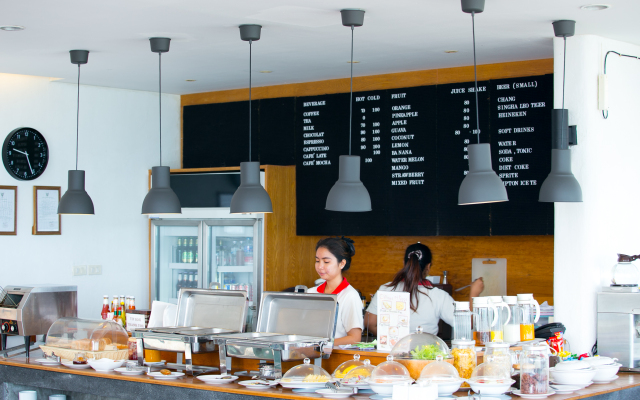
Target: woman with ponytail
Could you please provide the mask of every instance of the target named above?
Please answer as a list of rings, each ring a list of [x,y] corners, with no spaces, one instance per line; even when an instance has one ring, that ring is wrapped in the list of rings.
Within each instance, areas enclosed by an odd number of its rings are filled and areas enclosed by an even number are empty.
[[[440,318],[453,327],[454,300],[448,293],[438,288],[433,287],[429,281],[425,279],[431,267],[432,253],[428,247],[420,243],[416,243],[407,247],[404,258],[404,267],[396,275],[393,281],[381,286],[378,291],[401,291],[410,293],[410,332],[415,332],[416,327],[421,326],[425,333],[438,334],[438,325]],[[377,293],[373,297],[365,315],[365,320],[370,331],[375,334],[377,330]],[[482,292],[484,285],[481,277],[472,283],[470,289],[471,297],[476,297]]]
[[[334,345],[345,345],[360,342],[363,328],[362,302],[358,293],[341,274],[350,268],[351,259],[355,254],[354,241],[348,238],[342,237],[340,238],[327,238],[319,240],[316,246],[316,256],[315,267],[318,274],[325,282],[319,286],[309,289],[307,293],[335,294],[339,305],[335,333]]]

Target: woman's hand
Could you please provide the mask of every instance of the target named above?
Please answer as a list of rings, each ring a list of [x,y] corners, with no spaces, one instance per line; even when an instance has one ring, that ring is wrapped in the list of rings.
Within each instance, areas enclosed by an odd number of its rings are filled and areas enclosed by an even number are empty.
[[[477,297],[481,294],[484,289],[484,282],[482,277],[480,277],[473,281],[470,287],[470,298]]]

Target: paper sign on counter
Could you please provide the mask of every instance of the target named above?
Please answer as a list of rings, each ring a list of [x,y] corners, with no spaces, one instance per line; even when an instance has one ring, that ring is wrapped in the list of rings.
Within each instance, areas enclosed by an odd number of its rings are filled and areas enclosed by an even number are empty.
[[[377,350],[390,351],[399,340],[410,333],[410,294],[405,292],[378,291],[377,312],[378,312],[377,327]]]

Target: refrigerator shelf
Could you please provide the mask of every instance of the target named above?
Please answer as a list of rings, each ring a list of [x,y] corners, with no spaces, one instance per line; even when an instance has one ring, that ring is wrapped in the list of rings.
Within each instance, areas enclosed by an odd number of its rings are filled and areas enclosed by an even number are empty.
[[[215,270],[219,273],[250,273],[254,272],[254,267],[252,266],[218,266]]]
[[[198,268],[198,264],[196,263],[169,263],[169,268],[174,269],[197,270]]]

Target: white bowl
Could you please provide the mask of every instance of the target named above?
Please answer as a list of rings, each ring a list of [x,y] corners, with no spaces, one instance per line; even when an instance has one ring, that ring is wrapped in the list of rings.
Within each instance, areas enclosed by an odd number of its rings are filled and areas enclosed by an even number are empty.
[[[88,363],[94,370],[103,372],[107,371],[111,371],[117,368],[122,367],[126,360],[113,360],[104,358],[98,360],[88,359]]]
[[[589,367],[588,369],[572,370],[558,370],[554,367],[549,369],[550,377],[554,382],[558,384],[575,385],[587,385],[593,379],[596,374],[596,369]]]
[[[618,371],[622,364],[615,364],[611,365],[606,365],[594,366],[596,373],[592,379],[595,381],[604,381],[609,380],[614,378],[618,372]]]
[[[498,395],[506,393],[510,388],[513,383],[516,381],[512,379],[506,379],[501,383],[484,383],[478,382],[474,379],[475,380],[465,380],[471,387],[471,388],[475,393],[479,393],[482,395]]]
[[[590,366],[594,367],[604,365],[614,365],[617,363],[617,359],[615,358],[606,357],[602,356],[599,356],[595,357],[588,357],[583,359],[583,361],[587,362]]]
[[[590,363],[585,360],[573,360],[569,361],[565,361],[559,363],[554,367],[556,371],[567,371],[580,370],[589,369]]]
[[[434,383],[438,385],[438,396],[449,396],[458,390],[464,381],[463,379],[451,380],[440,380],[424,378],[417,381],[419,382],[424,381],[428,381]]]
[[[379,383],[369,382],[370,388],[375,392],[382,395],[393,395],[393,385],[402,385],[406,383],[410,384],[414,382],[411,378],[407,380],[400,380],[389,383]]]

